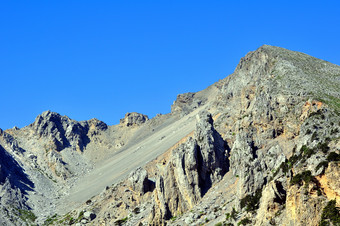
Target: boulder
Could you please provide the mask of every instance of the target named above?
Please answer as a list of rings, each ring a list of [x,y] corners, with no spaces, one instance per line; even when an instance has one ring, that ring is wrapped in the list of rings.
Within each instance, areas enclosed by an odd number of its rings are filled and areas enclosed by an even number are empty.
[[[95,220],[96,214],[90,211],[86,211],[83,216],[85,219],[92,221],[94,218]]]

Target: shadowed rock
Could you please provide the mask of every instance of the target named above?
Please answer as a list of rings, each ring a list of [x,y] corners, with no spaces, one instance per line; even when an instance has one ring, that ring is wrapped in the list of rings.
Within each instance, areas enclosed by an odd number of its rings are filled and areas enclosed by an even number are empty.
[[[34,189],[34,185],[29,178],[28,175],[25,174],[24,170],[14,158],[0,145],[0,184],[4,184],[6,180],[8,180],[12,188],[18,188],[20,189],[22,193],[26,193],[26,191],[31,191]]]

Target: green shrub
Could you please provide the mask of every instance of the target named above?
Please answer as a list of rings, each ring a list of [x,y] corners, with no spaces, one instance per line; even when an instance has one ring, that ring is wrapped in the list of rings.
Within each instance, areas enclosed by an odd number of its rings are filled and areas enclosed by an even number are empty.
[[[294,155],[289,158],[288,163],[289,168],[292,168],[293,166],[297,161],[302,159],[302,155],[301,154],[297,155],[294,154]]]
[[[177,219],[177,216],[172,216],[174,217],[170,217],[172,218],[169,220],[174,221]]]
[[[262,191],[263,190],[259,189],[255,192],[255,195],[248,195],[242,199],[240,203],[241,207],[242,208],[246,207],[246,211],[251,212],[249,211],[254,211],[259,208],[259,201],[262,195]]]
[[[18,210],[20,219],[21,219],[26,222],[28,221],[29,222],[35,222],[35,221],[37,218],[34,213],[29,210],[20,209],[16,209]]]
[[[128,219],[128,217],[126,217],[121,219],[120,219],[116,221],[115,220],[115,225],[121,225],[125,223]]]
[[[323,142],[325,143],[319,143],[316,148],[319,150],[320,150],[324,153],[327,153],[329,149],[328,144],[328,142]]]
[[[47,225],[54,224],[52,223],[56,221],[58,216],[56,215],[58,214],[56,214],[52,216],[47,218],[44,222],[44,225]]]
[[[307,170],[309,171],[305,171],[292,177],[290,183],[291,185],[300,184],[302,183],[303,180],[306,184],[308,184],[312,181],[313,177],[311,174],[311,171]]]
[[[322,195],[322,193],[320,189],[317,190],[317,195],[320,196]]]
[[[237,225],[246,225],[252,223],[252,222],[249,218],[245,218],[243,219],[239,222],[238,223]]]
[[[327,160],[330,161],[340,161],[340,155],[334,152],[330,152],[328,155]]]
[[[236,211],[234,207],[233,206],[232,211],[230,215],[231,218],[235,220],[236,220],[238,212]]]
[[[223,226],[222,222],[218,222],[220,223],[215,224],[215,226]]]
[[[304,152],[308,150],[309,148],[305,145],[303,145],[300,150],[300,151]]]
[[[314,150],[309,148],[305,145],[302,146],[300,151],[304,154],[304,157],[308,158],[314,154],[315,153]]]
[[[333,225],[340,225],[340,208],[338,207],[336,207],[336,201],[334,200],[332,200],[327,203],[327,204],[324,208],[321,217],[320,226],[329,225],[329,221],[333,223]]]

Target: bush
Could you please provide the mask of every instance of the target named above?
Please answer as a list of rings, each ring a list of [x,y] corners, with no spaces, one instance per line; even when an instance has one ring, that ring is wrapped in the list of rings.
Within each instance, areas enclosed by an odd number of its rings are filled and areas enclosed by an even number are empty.
[[[24,221],[27,222],[27,221],[31,222],[35,222],[35,221],[37,218],[34,213],[29,210],[19,209],[17,209],[19,213],[19,217]]]
[[[128,219],[128,217],[125,217],[125,218],[117,220],[116,222],[115,220],[115,225],[121,225],[125,223]]]
[[[232,211],[230,215],[231,218],[235,220],[236,220],[238,212],[236,211],[234,207],[233,207]]]
[[[314,154],[315,153],[313,149],[309,149],[306,145],[304,145],[302,146],[300,151],[303,152],[304,156],[307,158],[308,158]]]
[[[243,219],[239,222],[238,223],[237,225],[246,225],[252,223],[252,222],[249,218],[245,218]]]
[[[308,184],[312,181],[313,177],[311,174],[311,171],[307,170],[309,171],[305,171],[292,177],[290,183],[292,185],[298,184],[300,185],[303,180],[306,184]]]
[[[321,217],[320,225],[329,225],[329,221],[333,223],[333,225],[340,225],[340,208],[338,207],[336,207],[336,201],[334,200],[332,200],[327,203],[327,204],[324,208]]]
[[[320,143],[317,145],[317,149],[321,150],[323,153],[327,153],[329,149],[328,144],[327,142],[323,142],[325,143]]]
[[[340,161],[340,155],[334,152],[330,152],[327,158],[328,161]]]
[[[229,220],[231,216],[231,214],[229,213],[224,214],[226,215],[226,220]]]
[[[44,225],[48,225],[52,224],[56,221],[58,216],[56,215],[58,214],[56,214],[52,216],[47,218],[44,222]]]
[[[293,166],[297,161],[302,159],[302,155],[301,154],[299,155],[295,155],[295,154],[289,158],[288,163],[289,168],[292,168]]]
[[[255,195],[248,195],[242,199],[241,200],[241,204],[240,202],[241,208],[242,208],[246,207],[246,211],[251,212],[249,211],[254,211],[259,208],[259,201],[262,195],[262,191],[263,190],[259,189],[255,192]]]

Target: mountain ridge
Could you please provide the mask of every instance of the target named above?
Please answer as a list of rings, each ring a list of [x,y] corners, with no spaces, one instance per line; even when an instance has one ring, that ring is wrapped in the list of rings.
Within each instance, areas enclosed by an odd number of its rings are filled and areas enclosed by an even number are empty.
[[[336,226],[339,217],[334,220],[323,215],[324,208],[329,205],[335,211],[340,205],[339,201],[331,202],[340,198],[340,187],[338,182],[340,145],[340,66],[300,53],[273,46],[264,45],[242,58],[232,74],[199,92],[179,94],[171,107],[171,113],[164,115],[158,115],[151,119],[140,113],[129,113],[116,125],[110,126],[101,121],[94,119],[78,122],[60,114],[47,111],[38,116],[32,124],[20,129],[9,129],[0,133],[0,147],[16,161],[28,175],[34,186],[32,191],[6,185],[0,185],[7,198],[2,199],[3,205],[0,213],[7,224],[42,223],[49,218],[53,224],[154,225],[244,224],[263,225],[316,225],[328,222]],[[37,219],[22,219],[23,213],[31,213],[30,208],[37,215]],[[52,217],[56,209],[67,210],[65,215]],[[0,179],[7,180],[5,175],[0,167]],[[11,203],[16,193],[19,198],[17,203]],[[12,209],[13,204],[21,208]]]

